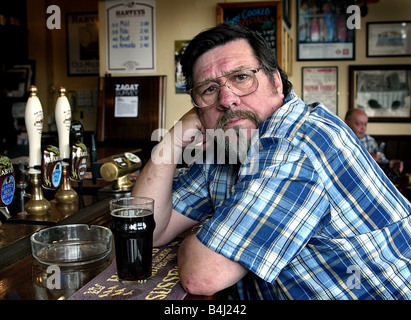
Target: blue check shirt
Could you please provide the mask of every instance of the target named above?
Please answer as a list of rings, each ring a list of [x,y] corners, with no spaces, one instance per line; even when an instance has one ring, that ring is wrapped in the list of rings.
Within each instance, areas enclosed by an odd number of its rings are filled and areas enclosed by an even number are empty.
[[[367,134],[364,134],[360,141],[364,147],[368,150],[369,153],[377,153],[378,151],[378,145],[375,139],[371,136]],[[377,163],[381,164],[385,164],[389,163],[389,161],[386,157],[384,153],[383,153],[377,162]]]
[[[173,188],[173,205],[176,210],[192,219],[200,221],[208,219],[197,236],[204,245],[218,253],[241,264],[250,271],[237,285],[241,299],[411,299],[411,243],[410,204],[396,189],[352,132],[338,117],[321,104],[306,105],[292,91],[284,101],[284,105],[259,126],[259,134],[254,136],[253,143],[257,143],[258,148],[251,148],[246,162],[237,165],[208,163],[202,164],[195,163],[176,173]]]

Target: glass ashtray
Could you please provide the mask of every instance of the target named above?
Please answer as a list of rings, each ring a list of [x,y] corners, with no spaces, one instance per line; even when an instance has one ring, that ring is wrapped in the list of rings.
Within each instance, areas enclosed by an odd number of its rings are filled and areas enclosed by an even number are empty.
[[[89,226],[85,224],[73,224],[69,225],[64,225],[45,228],[34,233],[31,237],[31,245],[33,257],[43,264],[65,266],[77,266],[91,263],[103,259],[110,253],[112,245],[112,234],[111,230],[105,227],[95,225]]]

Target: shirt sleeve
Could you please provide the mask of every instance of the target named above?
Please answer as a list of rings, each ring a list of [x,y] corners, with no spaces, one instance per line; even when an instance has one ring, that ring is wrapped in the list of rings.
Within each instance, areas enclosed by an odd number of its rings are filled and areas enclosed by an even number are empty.
[[[271,148],[260,155],[259,166],[264,169],[255,174],[244,176],[241,181],[233,186],[232,196],[228,197],[217,209],[212,218],[206,222],[197,236],[202,243],[216,252],[230,259],[238,262],[264,280],[273,283],[281,270],[302,250],[314,233],[323,215],[329,208],[329,204],[324,195],[324,189],[315,173],[310,162],[303,152],[286,141],[281,141],[273,144]]]
[[[177,211],[190,218],[197,221],[202,221],[213,212],[213,208],[211,200],[209,196],[208,188],[204,174],[198,165],[194,164],[189,168],[183,168],[176,171],[173,183],[173,208]]]

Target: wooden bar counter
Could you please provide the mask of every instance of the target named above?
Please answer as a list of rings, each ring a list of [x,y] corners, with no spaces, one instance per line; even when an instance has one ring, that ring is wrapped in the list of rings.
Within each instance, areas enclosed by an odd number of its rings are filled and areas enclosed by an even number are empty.
[[[57,225],[81,223],[92,225],[102,225],[108,227],[110,222],[109,201],[114,197],[108,193],[88,192],[93,194],[82,194],[78,191],[80,199],[68,205],[59,203],[54,199],[50,200],[51,206],[50,211],[44,216],[30,216],[23,212],[14,215],[0,226],[0,300],[64,300],[69,298],[90,281],[109,267],[114,260],[114,247],[108,257],[89,265],[66,268],[61,266],[61,289],[49,289],[47,284],[48,278],[52,273],[47,270],[48,266],[40,263],[32,256],[30,237],[33,233],[43,228]],[[215,299],[219,296],[196,296],[187,294],[184,300],[210,300]],[[99,187],[105,184],[100,182]],[[87,188],[87,183],[83,187]]]

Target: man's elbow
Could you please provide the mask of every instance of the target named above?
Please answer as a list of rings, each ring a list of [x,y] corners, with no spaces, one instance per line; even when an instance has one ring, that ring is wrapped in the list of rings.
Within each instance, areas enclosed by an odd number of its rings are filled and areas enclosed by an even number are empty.
[[[209,296],[213,295],[224,288],[219,288],[217,284],[209,277],[205,277],[195,273],[191,272],[186,272],[182,267],[179,271],[180,281],[183,287],[189,294]]]

